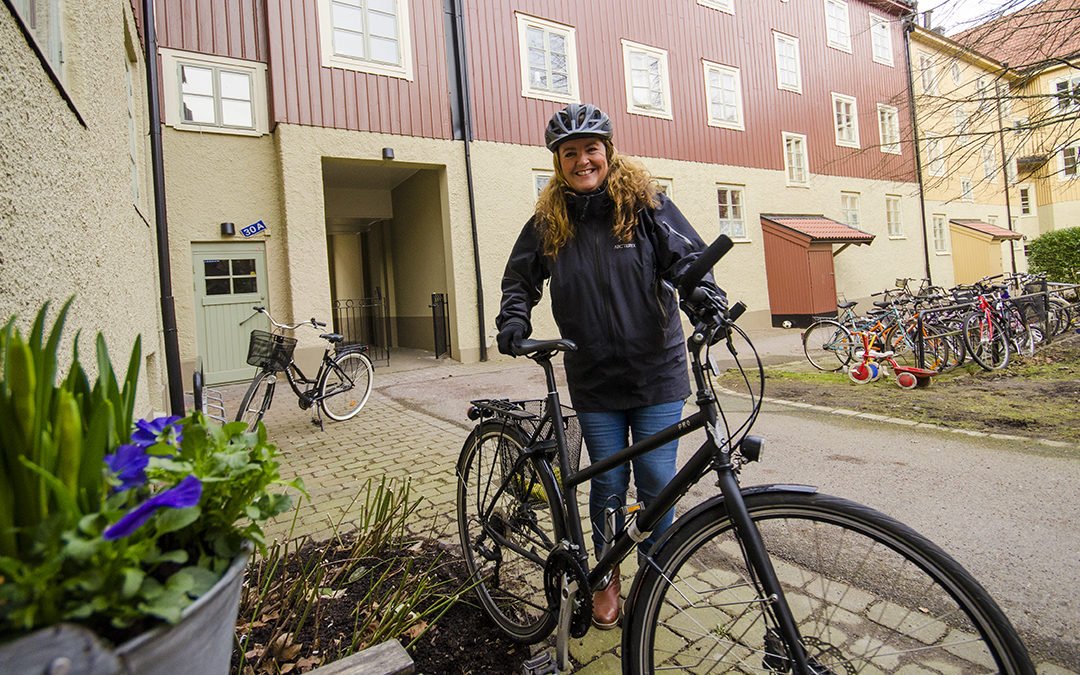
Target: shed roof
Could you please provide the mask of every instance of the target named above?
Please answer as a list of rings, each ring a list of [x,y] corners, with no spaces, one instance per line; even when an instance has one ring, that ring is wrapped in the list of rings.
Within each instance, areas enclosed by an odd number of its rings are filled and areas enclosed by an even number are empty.
[[[996,241],[1007,240],[1018,240],[1023,238],[1023,234],[975,219],[950,219],[950,223],[956,224],[990,236]]]
[[[761,219],[794,231],[800,234],[810,237],[812,243],[830,243],[869,244],[874,240],[874,235],[821,215],[784,215],[780,214],[772,215],[762,214]]]

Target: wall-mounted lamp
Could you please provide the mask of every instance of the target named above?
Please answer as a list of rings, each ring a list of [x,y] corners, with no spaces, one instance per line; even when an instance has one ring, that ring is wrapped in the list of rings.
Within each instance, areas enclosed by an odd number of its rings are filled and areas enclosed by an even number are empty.
[[[393,148],[389,147],[384,147],[382,150],[382,158],[385,160],[394,160],[394,152]]]
[[[234,236],[236,232],[234,223],[230,222],[221,222],[220,225],[220,229],[221,235],[226,236]]]

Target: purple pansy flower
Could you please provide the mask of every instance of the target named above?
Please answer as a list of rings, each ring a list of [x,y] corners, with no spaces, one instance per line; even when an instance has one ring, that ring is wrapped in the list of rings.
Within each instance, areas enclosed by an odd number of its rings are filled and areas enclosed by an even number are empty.
[[[167,417],[160,417],[150,421],[140,419],[136,424],[136,428],[131,437],[132,442],[141,447],[145,448],[155,444],[160,440],[167,442],[174,439],[177,446],[182,439],[180,428],[176,423],[182,418],[178,416],[169,416]]]
[[[187,508],[197,505],[201,496],[202,485],[199,479],[193,475],[189,475],[175,486],[152,497],[127,513],[119,520],[105,530],[103,537],[107,540],[113,540],[129,536],[146,522],[158,508]]]
[[[104,460],[109,468],[122,483],[114,490],[119,492],[143,485],[146,481],[145,471],[150,459],[143,447],[135,444],[129,444],[118,447],[115,453],[105,456]]]

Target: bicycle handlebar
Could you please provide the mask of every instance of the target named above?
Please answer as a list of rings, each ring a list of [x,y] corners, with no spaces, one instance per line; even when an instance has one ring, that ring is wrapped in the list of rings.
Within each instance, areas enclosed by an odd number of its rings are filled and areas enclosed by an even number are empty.
[[[313,317],[308,321],[299,322],[294,324],[287,324],[276,321],[265,306],[252,306],[253,312],[264,314],[268,319],[272,325],[278,328],[288,330],[295,330],[302,326],[307,326],[317,330],[320,328],[325,328],[327,324],[323,322],[319,322]],[[240,323],[245,323],[251,318],[250,316]]]
[[[733,246],[732,240],[726,235],[722,234],[693,262],[684,275],[679,286],[680,297],[689,298],[693,291],[704,276]]]

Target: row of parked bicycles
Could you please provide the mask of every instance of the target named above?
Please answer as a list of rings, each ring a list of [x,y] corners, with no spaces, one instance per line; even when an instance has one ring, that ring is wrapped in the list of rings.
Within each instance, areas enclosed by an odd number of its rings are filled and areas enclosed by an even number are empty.
[[[893,370],[897,383],[906,389],[930,383],[930,376],[972,360],[987,371],[1005,368],[1013,356],[1031,356],[1040,345],[1080,325],[1079,286],[1049,281],[1041,274],[1024,274],[988,276],[974,283],[946,289],[921,280],[897,279],[896,287],[872,295],[874,308],[861,315],[855,310],[856,302],[838,302],[838,316],[818,317],[802,334],[803,351],[811,365],[822,371],[845,370],[854,382],[877,380],[887,366]]]

